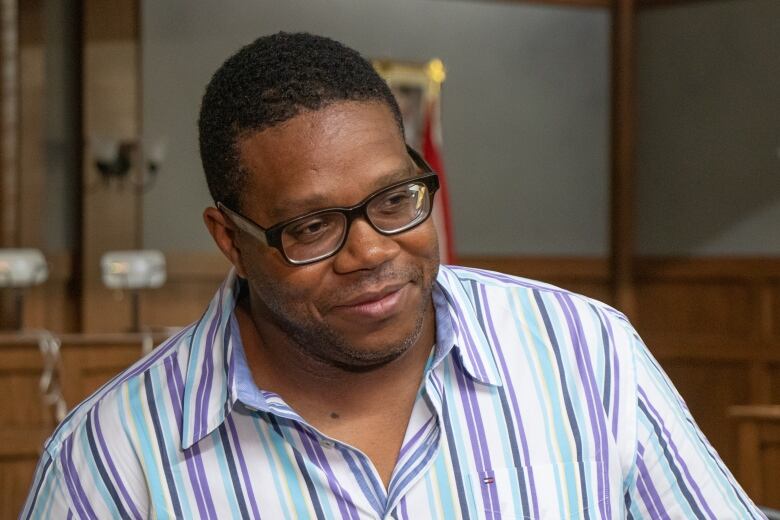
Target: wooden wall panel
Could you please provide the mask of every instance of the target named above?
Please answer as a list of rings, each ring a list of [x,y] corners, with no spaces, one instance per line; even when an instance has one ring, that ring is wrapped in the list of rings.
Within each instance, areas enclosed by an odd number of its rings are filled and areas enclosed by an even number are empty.
[[[0,339],[0,395],[5,396],[0,402],[0,518],[16,518],[29,489],[35,466],[40,456],[43,444],[55,426],[53,414],[41,404],[38,383],[43,367],[42,358],[34,337],[3,335]],[[80,402],[115,375],[137,361],[141,357],[143,337],[139,335],[70,335],[62,335],[61,362],[61,382],[62,392],[67,403],[71,408]],[[158,336],[153,339],[158,342],[164,338]]]
[[[660,363],[686,402],[696,422],[729,467],[735,470],[737,462],[736,429],[723,426],[729,424],[728,407],[749,402],[749,390],[746,384],[749,374],[749,367],[743,363],[729,363],[672,359],[662,360]]]
[[[749,348],[760,348],[755,340],[758,332],[754,321],[759,309],[758,293],[748,284],[740,281],[703,280],[640,280],[637,284],[636,296],[639,312],[633,324],[644,338],[660,341],[671,335],[688,340],[718,342],[727,345],[735,341]]]
[[[137,35],[137,15],[138,3],[134,0],[86,0],[83,5],[83,24],[84,38],[83,61],[83,130],[85,146],[83,158],[82,235],[83,281],[81,327],[84,332],[128,331],[132,321],[132,308],[129,300],[120,298],[103,286],[100,275],[99,257],[108,250],[129,249],[140,247],[140,193],[127,178],[106,183],[100,178],[94,163],[92,147],[98,139],[111,139],[137,144],[140,132],[140,93],[138,77],[139,46]],[[135,177],[139,173],[132,167],[127,177]]]
[[[24,503],[36,465],[37,459],[37,453],[36,456],[28,458],[26,457],[21,458],[16,456],[7,458],[0,456],[0,517],[7,519],[17,518]]]
[[[46,254],[49,267],[49,278],[44,284],[25,290],[23,313],[23,328],[27,330],[36,329],[42,329],[60,333],[68,333],[79,332],[79,310],[81,289],[74,275],[73,255],[66,253],[52,254]]]
[[[770,370],[770,398],[769,402],[775,404],[780,404],[780,363],[771,365]]]
[[[15,518],[18,514],[30,483],[35,466],[39,457],[42,444],[54,425],[54,419],[50,411],[42,406],[39,396],[38,383],[43,367],[42,359],[35,342],[30,340],[15,343],[2,340],[0,344],[0,393],[3,397],[0,401],[0,518]]]
[[[769,309],[768,314],[770,322],[769,328],[769,334],[776,342],[780,343],[780,281],[775,281],[768,284],[769,300],[770,309]]]
[[[168,278],[165,285],[160,289],[144,291],[141,297],[140,322],[142,326],[156,329],[167,327],[184,326],[200,318],[221,283],[229,271],[230,264],[221,253],[182,253],[170,252],[165,255]]]

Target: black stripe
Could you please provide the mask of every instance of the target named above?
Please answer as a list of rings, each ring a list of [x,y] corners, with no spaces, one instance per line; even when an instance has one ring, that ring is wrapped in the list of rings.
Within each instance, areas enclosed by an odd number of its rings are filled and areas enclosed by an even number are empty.
[[[629,491],[626,491],[624,495],[624,501],[626,509],[626,520],[633,520],[633,515],[632,515],[630,510],[632,505],[632,503]]]
[[[112,482],[110,477],[103,463],[93,431],[93,426],[92,413],[87,414],[86,429],[88,444],[95,464],[101,477],[102,481],[113,500],[116,507],[121,518],[131,518],[131,516],[124,507],[124,506],[115,487]]]
[[[560,384],[567,415],[575,443],[578,461],[583,461],[582,448],[582,440],[580,436],[580,430],[573,409],[565,375],[566,374],[561,357],[560,348],[545,305],[538,290],[533,290],[533,294],[542,317],[549,340],[553,350],[556,363],[561,378]],[[580,476],[581,493],[583,498],[583,510],[589,507],[587,488],[587,479],[584,473],[584,468],[582,464],[577,464]]]
[[[155,398],[152,387],[151,376],[147,371],[143,376],[145,391],[154,430],[158,445],[164,472],[175,514],[179,517],[183,516],[176,486],[174,482],[166,447],[167,448],[160,424]]]
[[[326,519],[320,503],[319,498],[308,471],[307,465],[298,450],[291,445],[292,450],[299,470],[304,479],[309,496],[310,501],[314,507],[317,519],[322,520]],[[281,429],[275,417],[269,413],[263,414],[271,425],[274,431],[283,439],[288,442]]]
[[[445,404],[442,408],[442,415],[444,422],[444,429],[446,433],[450,455],[450,459],[452,462],[453,471],[457,489],[457,494],[462,514],[464,519],[470,519],[470,514],[468,504],[466,501],[466,492],[464,487],[463,478],[459,463],[459,456],[453,436],[452,427],[447,407]]]
[[[30,507],[27,513],[26,520],[29,520],[32,513],[35,507],[40,489],[43,483],[46,479],[46,475],[50,467],[53,460],[50,454],[46,450],[47,459],[40,473],[40,478],[38,479],[36,487],[33,496],[32,500],[30,502]]]
[[[512,455],[514,468],[516,468],[523,513],[530,515],[531,511],[529,505],[527,490],[527,485],[524,468],[526,465],[519,448],[517,441],[518,436],[523,434],[515,423],[508,400],[506,390],[506,386],[497,387],[500,402],[504,417],[504,423],[509,441]],[[484,320],[482,306],[478,304],[475,307],[477,311],[477,318],[480,325],[485,332],[485,336],[488,337],[488,331]],[[475,281],[471,281],[472,289],[475,302],[481,302],[477,289],[477,285]],[[508,373],[503,376],[508,378]]]
[[[238,503],[241,514],[241,518],[249,518],[248,509],[244,497],[233,454],[231,449],[231,445],[227,430],[227,425],[224,421],[218,428],[221,440],[221,443],[228,467],[231,478],[234,493]]]
[[[697,518],[706,518],[693,497],[677,467],[669,450],[667,444],[662,435],[662,431],[659,425],[650,414],[643,401],[639,400],[638,405],[643,414],[651,424],[655,433],[656,438],[662,449],[666,460],[670,469],[676,478],[679,488]]]

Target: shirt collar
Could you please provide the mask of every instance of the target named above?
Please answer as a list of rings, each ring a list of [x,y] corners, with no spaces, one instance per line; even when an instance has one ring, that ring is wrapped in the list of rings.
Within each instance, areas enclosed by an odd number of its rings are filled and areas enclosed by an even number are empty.
[[[257,390],[247,365],[236,321],[233,315],[242,282],[232,269],[196,325],[191,337],[190,352],[185,382],[183,408],[182,448],[187,449],[218,427],[240,397],[254,396],[252,404],[265,409],[264,395]],[[464,371],[474,380],[487,385],[502,386],[502,380],[482,323],[474,307],[476,300],[453,271],[441,265],[433,291],[433,299],[436,316],[436,347],[431,367],[439,365],[453,349]]]
[[[233,351],[236,341],[240,341],[240,337],[236,337],[230,324],[241,285],[235,270],[232,269],[209,304],[204,314],[195,326],[190,342],[189,359],[186,373],[182,414],[182,448],[187,449],[218,427],[235,404],[235,393],[233,373],[235,369]]]
[[[460,280],[454,271],[441,265],[433,291],[433,300],[436,311],[437,331],[437,344],[433,363],[434,367],[443,360],[453,348],[457,353],[460,363],[465,372],[474,380],[487,385],[502,386],[502,380],[491,345],[487,338],[482,315],[475,307],[479,299],[473,294],[474,288],[467,288],[464,281]]]

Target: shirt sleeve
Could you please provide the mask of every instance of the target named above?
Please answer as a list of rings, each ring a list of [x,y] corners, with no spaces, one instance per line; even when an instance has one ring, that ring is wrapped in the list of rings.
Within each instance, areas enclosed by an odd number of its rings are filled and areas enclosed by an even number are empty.
[[[634,465],[625,484],[624,497],[629,518],[638,519],[670,518],[675,519],[704,518],[711,519],[766,518],[745,493],[697,426],[684,402],[669,379],[634,331],[633,353],[636,382],[636,441]]]
[[[20,519],[41,519],[56,518],[69,519],[74,517],[63,486],[64,482],[61,469],[56,459],[52,458],[46,450],[40,460],[36,469],[30,491],[25,504],[19,516]]]

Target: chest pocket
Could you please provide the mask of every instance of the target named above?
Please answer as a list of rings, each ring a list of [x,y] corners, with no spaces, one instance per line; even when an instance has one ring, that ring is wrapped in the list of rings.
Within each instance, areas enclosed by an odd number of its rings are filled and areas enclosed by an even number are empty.
[[[497,468],[469,475],[472,502],[477,518],[553,520],[610,518],[609,486],[605,465],[599,461],[574,461],[549,464],[542,464],[519,468]],[[600,490],[598,483],[600,479],[603,483]]]

